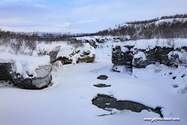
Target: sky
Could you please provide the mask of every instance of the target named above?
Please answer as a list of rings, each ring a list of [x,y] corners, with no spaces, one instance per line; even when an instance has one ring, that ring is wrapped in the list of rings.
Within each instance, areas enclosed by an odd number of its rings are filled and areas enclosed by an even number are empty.
[[[4,30],[16,31],[23,32],[56,32],[87,33],[91,33],[100,31],[128,21],[135,21],[152,19],[157,17],[173,15],[178,14],[183,14],[187,13],[187,0],[0,0],[0,27]]]

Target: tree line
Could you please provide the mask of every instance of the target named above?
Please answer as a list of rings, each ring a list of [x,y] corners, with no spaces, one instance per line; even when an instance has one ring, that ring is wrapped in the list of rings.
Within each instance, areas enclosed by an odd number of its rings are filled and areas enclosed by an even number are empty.
[[[0,46],[2,46],[2,45],[7,47],[11,47],[12,53],[17,54],[24,54],[26,49],[30,51],[29,54],[30,55],[32,55],[34,50],[36,50],[36,47],[37,43],[45,42],[46,43],[50,43],[54,42],[65,41],[76,46],[80,46],[82,45],[82,41],[76,39],[73,37],[77,37],[89,35],[90,34],[71,34],[70,32],[60,33],[44,33],[34,32],[30,33],[22,32],[13,32],[0,30]]]
[[[182,14],[180,15],[176,14],[178,15],[170,16],[164,16],[160,18],[156,18],[151,20],[139,21],[129,22],[125,23],[128,25],[118,25],[116,28],[112,29],[113,28],[106,29],[98,32],[95,34],[104,36],[107,35],[119,36],[124,35],[130,35],[131,37],[131,39],[143,39],[162,38],[187,38],[187,14],[182,15]],[[167,19],[172,19],[169,21],[165,19]],[[176,19],[176,18],[180,18],[181,19]]]

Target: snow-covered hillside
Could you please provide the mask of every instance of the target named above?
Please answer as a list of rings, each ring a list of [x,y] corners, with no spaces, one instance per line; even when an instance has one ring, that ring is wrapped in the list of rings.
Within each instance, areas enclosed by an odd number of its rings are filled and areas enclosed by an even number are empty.
[[[69,125],[122,125],[127,124],[138,125],[136,124],[143,125],[155,124],[162,125],[186,125],[187,123],[186,101],[187,95],[185,88],[187,88],[187,82],[186,75],[187,76],[186,67],[182,66],[177,68],[173,68],[158,64],[154,65],[150,65],[142,69],[134,68],[132,76],[124,71],[120,73],[112,71],[112,64],[111,59],[113,46],[118,45],[122,46],[127,43],[122,43],[116,38],[103,38],[107,41],[99,44],[95,39],[96,37],[89,37],[89,39],[95,41],[97,45],[96,52],[96,60],[92,63],[81,63],[77,65],[70,64],[55,68],[52,73],[53,79],[52,81],[53,85],[43,90],[25,90],[14,88],[4,86],[0,87],[0,109],[0,123],[3,125],[46,125],[62,125],[60,124]],[[93,106],[91,100],[99,93],[108,95],[120,100],[128,100],[138,102],[147,106],[154,108],[158,106],[163,108],[161,111],[165,118],[179,118],[181,121],[159,121],[155,122],[156,118],[160,118],[159,114],[145,110],[139,113],[128,110],[121,110],[111,109],[111,111],[107,111]],[[135,44],[143,48],[146,45],[153,45],[157,44],[144,40],[146,41],[135,41],[131,43],[143,43],[141,44]],[[92,85],[100,83],[112,86],[108,87],[98,88]],[[108,80],[100,80],[96,78],[100,75],[108,75]],[[46,48],[48,53],[51,45],[47,47],[43,47],[43,45],[38,45],[38,48]],[[151,118],[152,121],[145,121],[144,118]],[[174,39],[174,41],[179,41],[181,40]],[[79,39],[88,39],[84,37]],[[186,43],[184,38],[183,42]],[[184,73],[185,76],[181,77]],[[176,76],[176,79],[172,78]]]
[[[165,17],[157,18],[149,20],[138,21],[126,22],[122,24],[116,25],[114,27],[107,29],[98,32],[97,35],[103,35],[101,36],[111,35],[115,36],[122,35],[130,35],[132,40],[145,39],[164,38],[187,38],[187,27],[186,29],[187,21],[187,15],[185,14],[183,15],[167,16]]]

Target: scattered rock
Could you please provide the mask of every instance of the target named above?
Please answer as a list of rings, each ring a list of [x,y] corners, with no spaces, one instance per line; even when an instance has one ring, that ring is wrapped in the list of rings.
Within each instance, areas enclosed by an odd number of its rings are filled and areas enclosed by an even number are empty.
[[[177,76],[173,76],[173,80],[175,80]]]
[[[115,72],[119,72],[120,74],[120,72],[117,67],[118,66],[114,64],[112,67],[112,70]]]
[[[173,87],[176,88],[179,86],[176,84],[174,84]]]
[[[102,87],[110,87],[112,85],[108,85],[100,83],[101,84],[96,84],[92,86],[99,87],[101,88]]]
[[[184,74],[180,77],[182,78],[186,75]]]
[[[97,79],[104,80],[105,80],[109,77],[105,75],[101,75],[97,77]]]
[[[134,112],[141,112],[143,110],[151,111],[159,114],[161,118],[162,116],[163,118],[163,114],[161,112],[161,107],[156,107],[155,109],[144,105],[137,102],[135,102],[127,100],[120,100],[118,101],[114,98],[107,95],[101,94],[97,94],[97,96],[95,96],[92,100],[92,104],[98,107],[99,108],[101,108],[105,110],[109,109],[114,108],[118,110],[123,110],[125,109],[130,110]]]
[[[172,72],[170,72],[169,75],[172,75]]]

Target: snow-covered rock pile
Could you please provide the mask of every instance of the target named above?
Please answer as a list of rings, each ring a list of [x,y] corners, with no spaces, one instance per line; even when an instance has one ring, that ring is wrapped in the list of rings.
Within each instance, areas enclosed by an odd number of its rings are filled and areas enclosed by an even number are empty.
[[[75,64],[81,62],[93,62],[95,59],[95,49],[88,43],[81,43],[81,45],[75,46],[77,44],[72,44],[68,42],[64,41],[60,42],[46,43],[44,42],[38,43],[35,50],[32,53],[32,57],[27,54],[22,53],[22,55],[2,50],[0,53],[0,80],[8,80],[16,86],[21,88],[28,89],[40,89],[45,87],[49,85],[52,78],[51,73],[52,68],[51,63],[57,65],[57,66],[61,66],[64,64]],[[6,48],[8,47],[1,46],[1,48]]]
[[[127,60],[129,57],[129,55],[132,55],[132,65],[137,68],[144,68],[148,65],[150,64],[154,64],[157,62],[158,62],[165,65],[170,66],[187,65],[187,60],[186,56],[187,48],[187,40],[185,39],[152,39],[150,40],[143,40],[131,41],[127,41],[120,45],[114,46],[113,51],[112,61],[114,64],[115,65],[126,65]]]
[[[86,63],[93,62],[95,59],[95,50],[93,46],[92,46],[88,43],[82,43],[82,46],[75,47],[73,44],[69,44],[68,42],[57,42],[59,43],[44,44],[46,43],[39,44],[37,47],[37,53],[45,55],[50,55],[51,59],[51,62],[55,62],[59,63],[60,60],[63,65],[66,64],[75,64],[81,62],[88,62]]]
[[[95,48],[101,48],[105,47],[106,43],[107,43],[108,46],[108,43],[115,43],[127,41],[131,39],[129,35],[125,35],[127,36],[94,36],[82,37],[78,37],[75,39],[80,40],[84,42],[89,43],[91,44],[89,45],[91,45]]]
[[[50,73],[52,68],[51,68],[49,56],[41,56],[43,57],[34,56],[16,55],[8,53],[0,52],[0,80],[9,80],[16,86],[27,89],[40,89],[45,87],[48,86],[52,78]]]

